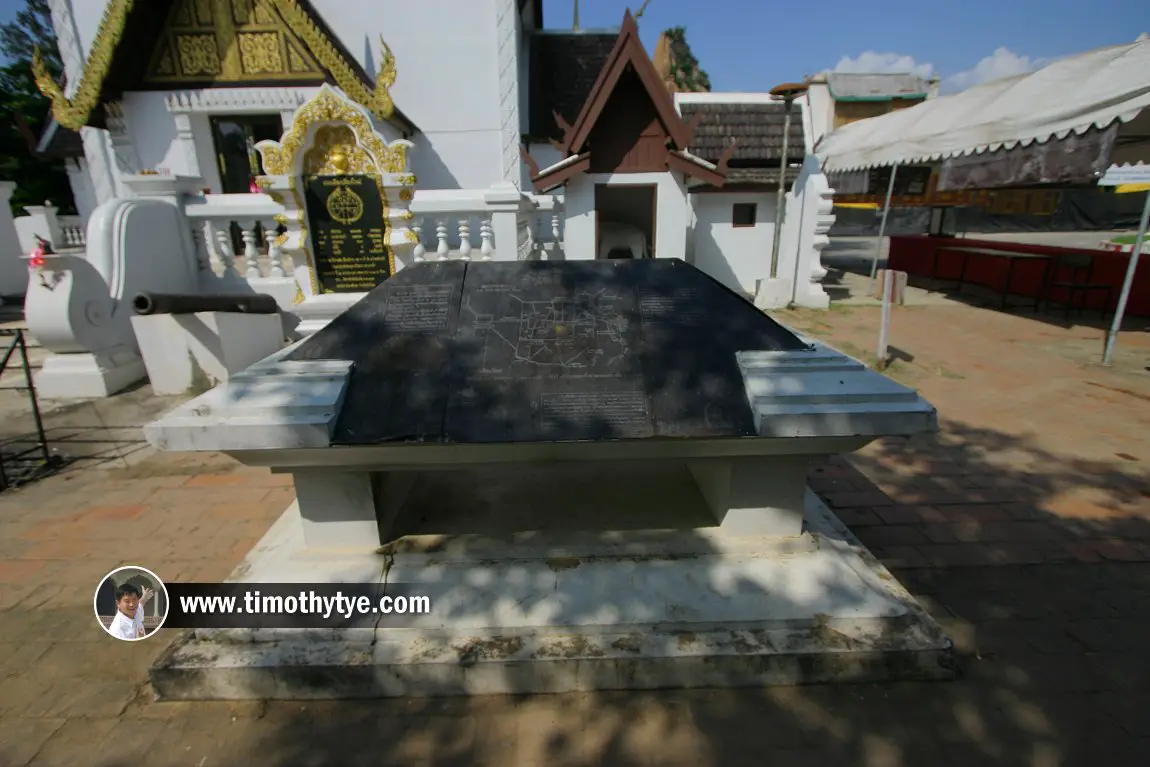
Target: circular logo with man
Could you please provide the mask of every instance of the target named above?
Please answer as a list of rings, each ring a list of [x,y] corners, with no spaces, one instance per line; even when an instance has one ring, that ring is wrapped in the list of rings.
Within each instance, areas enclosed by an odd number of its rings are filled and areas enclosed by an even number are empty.
[[[145,638],[163,626],[168,612],[168,594],[162,581],[152,571],[136,566],[124,566],[110,572],[102,581],[96,591],[94,602],[95,613],[102,628],[113,637],[126,641],[137,641]]]

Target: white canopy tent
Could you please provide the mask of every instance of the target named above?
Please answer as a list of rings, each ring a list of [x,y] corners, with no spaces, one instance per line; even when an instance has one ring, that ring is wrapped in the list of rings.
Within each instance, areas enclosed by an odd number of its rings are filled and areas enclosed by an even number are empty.
[[[887,166],[936,162],[954,157],[1031,145],[1107,127],[1116,122],[1128,123],[1150,104],[1150,40],[1104,48],[1059,60],[1035,72],[987,83],[962,92],[928,101],[911,108],[847,125],[823,138],[814,152],[824,163],[824,171],[831,173]]]
[[[943,169],[970,160],[1006,166],[1011,158],[1024,160],[999,178],[994,185],[1011,185],[1046,162],[1046,157],[1032,161],[1019,157],[1055,139],[1063,151],[1054,150],[1049,156],[1073,155],[1077,137],[1100,139],[1096,131],[1108,131],[1093,147],[1087,139],[1081,150],[1095,155],[1094,162],[1135,163],[1147,159],[1150,136],[1150,39],[1129,44],[1102,48],[1060,60],[1034,72],[992,82],[893,113],[852,123],[826,136],[814,150],[828,175],[892,166],[872,270],[875,275],[897,170],[900,165],[943,163]],[[1104,363],[1109,363],[1140,253],[1134,250],[1104,355]],[[885,360],[890,308],[888,286],[884,286],[878,357]],[[1116,172],[1116,165],[1105,177],[1104,185],[1112,185],[1115,179],[1141,177],[1141,171]],[[1142,245],[1148,216],[1143,214],[1137,244]],[[1095,165],[1094,176],[1103,176],[1101,166]]]

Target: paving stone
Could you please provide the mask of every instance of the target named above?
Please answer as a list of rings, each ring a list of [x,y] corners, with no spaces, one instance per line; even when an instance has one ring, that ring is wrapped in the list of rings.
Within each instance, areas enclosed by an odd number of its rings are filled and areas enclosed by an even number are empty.
[[[78,765],[98,765],[104,756],[96,747],[117,725],[117,720],[110,718],[70,718],[48,740],[29,763],[30,767],[62,767]]]
[[[8,767],[25,767],[41,750],[48,741],[66,724],[67,720],[61,718],[51,719],[44,718],[34,719],[11,716],[0,716],[0,763]]]

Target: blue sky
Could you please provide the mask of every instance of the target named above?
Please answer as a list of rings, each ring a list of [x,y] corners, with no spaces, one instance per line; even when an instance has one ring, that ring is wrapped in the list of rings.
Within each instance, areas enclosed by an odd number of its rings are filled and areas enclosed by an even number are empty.
[[[947,91],[1026,71],[1049,60],[1103,46],[1133,42],[1141,32],[1150,32],[1150,0],[917,0],[651,0],[639,24],[644,45],[652,53],[660,31],[671,26],[685,26],[693,53],[710,76],[714,90],[760,91],[822,70],[853,67],[853,71],[918,71],[939,74]],[[643,0],[580,0],[580,25],[584,28],[618,26],[629,3],[635,13]],[[544,0],[545,26],[558,28],[571,26],[573,0]]]
[[[639,24],[646,48],[652,52],[659,33],[669,26],[686,26],[692,50],[711,78],[714,90],[758,91],[826,69],[862,71],[914,71],[942,76],[947,91],[1031,69],[1052,59],[1098,47],[1129,42],[1150,29],[1150,0],[917,0],[789,0],[651,0]],[[582,28],[616,27],[628,5],[636,12],[643,0],[579,0]],[[544,0],[546,27],[570,27],[574,0]],[[0,19],[9,20],[25,0],[0,0]]]

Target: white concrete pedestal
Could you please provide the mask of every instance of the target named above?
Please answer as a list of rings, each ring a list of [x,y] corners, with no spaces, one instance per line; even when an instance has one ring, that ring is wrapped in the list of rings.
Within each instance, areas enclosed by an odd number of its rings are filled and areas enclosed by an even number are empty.
[[[294,330],[301,338],[309,336],[317,332],[364,297],[367,293],[330,293],[307,298],[292,309],[299,318],[301,323]]]
[[[324,470],[301,470],[293,473],[305,544],[310,548],[379,546],[379,524],[376,517],[371,477],[369,473],[335,472]]]
[[[806,480],[810,459],[806,456],[777,456],[768,458],[717,459],[692,462],[689,466],[699,488],[717,522],[725,533],[740,536],[753,535],[779,537],[796,537],[802,534],[805,503]]]
[[[951,644],[938,625],[809,491],[806,496],[809,531],[799,538],[727,535],[722,529],[596,533],[540,533],[506,536],[410,536],[377,551],[368,545],[353,548],[307,548],[299,513],[293,504],[237,570],[236,581],[251,583],[361,583],[402,584],[405,595],[430,597],[431,613],[406,615],[387,626],[324,630],[195,630],[176,643],[151,669],[151,683],[162,700],[274,698],[295,699],[550,693],[593,690],[763,686],[822,682],[948,679],[955,675]]]
[[[36,375],[34,380],[38,396],[48,399],[90,399],[106,397],[121,391],[146,377],[147,372],[143,361],[133,349],[121,348],[95,353],[56,354],[45,358],[41,371]]]
[[[205,390],[229,380],[233,375],[270,356],[284,347],[283,323],[279,314],[261,314],[203,312],[191,314],[161,314],[130,317],[154,393],[158,395],[175,395],[197,390]]]

